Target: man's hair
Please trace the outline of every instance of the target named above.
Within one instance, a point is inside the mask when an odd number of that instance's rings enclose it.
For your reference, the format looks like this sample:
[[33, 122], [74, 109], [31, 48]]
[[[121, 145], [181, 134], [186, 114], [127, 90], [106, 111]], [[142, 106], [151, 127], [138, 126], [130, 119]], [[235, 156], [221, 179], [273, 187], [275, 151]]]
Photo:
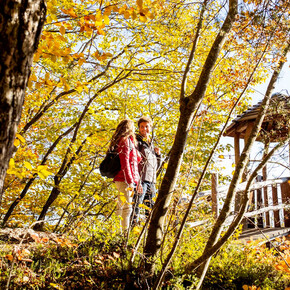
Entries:
[[138, 121], [138, 128], [142, 122], [145, 122], [150, 124], [148, 125], [152, 126], [153, 123], [151, 118], [146, 116], [142, 116]]

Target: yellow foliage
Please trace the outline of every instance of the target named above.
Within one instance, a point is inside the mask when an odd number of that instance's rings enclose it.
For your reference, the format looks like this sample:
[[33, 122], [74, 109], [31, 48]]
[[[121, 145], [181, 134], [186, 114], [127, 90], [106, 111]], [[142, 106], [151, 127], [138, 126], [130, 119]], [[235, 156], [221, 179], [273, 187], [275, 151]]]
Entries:
[[68, 15], [74, 18], [77, 18], [77, 15], [73, 8], [68, 8], [70, 9], [61, 9], [62, 11], [63, 12]]
[[258, 287], [254, 286], [255, 285], [250, 286], [246, 285], [243, 285], [242, 289], [243, 287], [243, 290], [259, 290], [262, 288]]
[[137, 0], [136, 3], [139, 9], [142, 9], [143, 5], [143, 0]]
[[140, 21], [144, 23], [147, 22], [147, 17], [144, 15], [140, 15]]
[[40, 178], [44, 180], [45, 179], [50, 175], [54, 174], [53, 173], [47, 170], [47, 166], [45, 165], [41, 165], [37, 166], [37, 168], [35, 172], [38, 174]]
[[63, 36], [66, 32], [66, 28], [63, 26], [61, 26], [60, 28], [60, 32]]
[[9, 168], [14, 168], [15, 166], [15, 162], [13, 158], [12, 157], [9, 161]]
[[[29, 190], [29, 196], [20, 209], [23, 213], [30, 212], [35, 216], [39, 215], [41, 209], [53, 186], [53, 178], [46, 180], [49, 175], [53, 176], [61, 168], [65, 155], [72, 164], [59, 185], [62, 193], [55, 202], [55, 215], [61, 215], [63, 210], [75, 194], [79, 193], [68, 209], [71, 213], [86, 205], [90, 197], [100, 200], [95, 210], [99, 210], [104, 201], [112, 200], [113, 192], [108, 182], [101, 178], [96, 169], [100, 158], [106, 150], [114, 129], [119, 121], [126, 116], [136, 120], [142, 115], [154, 116], [154, 135], [164, 155], [168, 153], [173, 143], [179, 116], [179, 90], [183, 72], [195, 34], [200, 11], [199, 5], [186, 2], [186, 6], [168, 1], [99, 1], [97, 6], [84, 1], [61, 1], [49, 0], [47, 21], [36, 53], [23, 109], [23, 115], [19, 128], [19, 133], [31, 121], [33, 121], [23, 134], [26, 140], [25, 147], [21, 137], [16, 137], [17, 151], [9, 167], [7, 183], [9, 186], [5, 194], [8, 198], [4, 202], [4, 211], [9, 207], [8, 203], [18, 197], [26, 183], [25, 179], [35, 173], [39, 176]], [[205, 153], [214, 143], [213, 135], [219, 130], [234, 103], [235, 99], [244, 86], [263, 48], [262, 44], [252, 47], [248, 44], [255, 36], [252, 31], [240, 33], [241, 28], [250, 27], [251, 23], [243, 22], [225, 45], [224, 50], [212, 74], [202, 106], [210, 107], [200, 117], [193, 120], [193, 128], [190, 132], [189, 139], [184, 155], [186, 160], [194, 158], [189, 178], [188, 193], [195, 187], [198, 175], [206, 157]], [[188, 75], [186, 94], [189, 95], [195, 87], [210, 47], [221, 25], [220, 21], [213, 21], [211, 13], [219, 13], [219, 2], [212, 1], [210, 4], [197, 45], [194, 60]], [[259, 70], [251, 86], [263, 80], [270, 62], [268, 57]], [[181, 186], [186, 180], [184, 176], [191, 162], [182, 164], [182, 171], [177, 186]], [[79, 154], [75, 153], [90, 133], [94, 134], [91, 140], [84, 144]], [[45, 168], [37, 167], [48, 152]], [[283, 43], [274, 33], [273, 42], [277, 45]], [[202, 127], [202, 135], [199, 139], [196, 126]], [[250, 40], [243, 38], [247, 32]], [[66, 155], [68, 148], [74, 152]], [[80, 190], [83, 181], [85, 186]], [[54, 142], [58, 142], [53, 149]], [[167, 169], [166, 163], [163, 171]], [[69, 128], [73, 128], [68, 134]]]
[[25, 161], [24, 164], [25, 168], [29, 169], [27, 170], [32, 170], [32, 166], [29, 162]]
[[120, 199], [122, 203], [126, 203], [127, 201], [126, 197], [121, 193], [120, 194]]
[[14, 141], [14, 146], [17, 147], [20, 145], [20, 140], [16, 138]]

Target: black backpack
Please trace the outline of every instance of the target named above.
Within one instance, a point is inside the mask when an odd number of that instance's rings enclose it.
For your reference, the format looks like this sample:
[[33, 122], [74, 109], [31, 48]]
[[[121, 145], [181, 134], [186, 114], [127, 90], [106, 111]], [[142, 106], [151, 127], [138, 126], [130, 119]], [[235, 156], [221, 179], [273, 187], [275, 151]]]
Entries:
[[104, 159], [100, 164], [99, 169], [102, 176], [110, 178], [114, 178], [116, 175], [121, 169], [120, 159], [119, 156], [118, 152], [114, 151], [112, 152], [108, 151]]
[[[104, 159], [100, 164], [99, 169], [102, 176], [110, 178], [114, 178], [121, 169], [121, 165], [119, 155], [115, 147], [114, 151], [108, 151]], [[133, 149], [130, 138], [129, 140], [129, 143], [130, 151]]]

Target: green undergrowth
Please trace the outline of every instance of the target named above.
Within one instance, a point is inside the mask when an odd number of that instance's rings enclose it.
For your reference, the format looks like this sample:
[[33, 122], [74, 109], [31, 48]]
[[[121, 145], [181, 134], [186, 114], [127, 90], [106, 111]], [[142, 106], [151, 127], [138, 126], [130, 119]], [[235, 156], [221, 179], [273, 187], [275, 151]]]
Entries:
[[[33, 244], [12, 245], [7, 242], [0, 245], [1, 255], [0, 289], [146, 289], [151, 289], [147, 288], [150, 281], [145, 276], [142, 265], [142, 254], [140, 248], [133, 265], [129, 263], [137, 236], [133, 231], [127, 245], [125, 238], [119, 234], [114, 234], [108, 230], [101, 230], [85, 237], [84, 235], [37, 240]], [[289, 245], [287, 240], [277, 241], [276, 249], [269, 249], [257, 243], [241, 244], [232, 239], [213, 258], [203, 284], [203, 289], [285, 289], [290, 286], [290, 272], [281, 256], [287, 261], [289, 257]], [[196, 231], [194, 237], [192, 231], [186, 230], [182, 240], [165, 276], [163, 289], [194, 289], [198, 279], [193, 275], [185, 274], [186, 264], [194, 260], [202, 252], [206, 235]], [[164, 257], [170, 248], [164, 245], [161, 251]], [[162, 263], [158, 262], [155, 270], [159, 270]], [[280, 253], [276, 252], [279, 247]]]
[[[223, 289], [244, 290], [272, 289], [281, 290], [290, 289], [290, 270], [289, 266], [290, 258], [290, 252], [289, 241], [280, 239], [274, 242], [278, 246], [269, 248], [264, 244], [259, 241], [252, 242], [245, 245], [238, 241], [232, 240], [213, 257], [203, 283], [202, 289], [209, 290]], [[185, 263], [183, 268], [181, 265], [176, 269], [174, 278], [168, 282], [171, 285], [167, 289], [194, 289], [198, 281], [194, 275], [184, 274]]]

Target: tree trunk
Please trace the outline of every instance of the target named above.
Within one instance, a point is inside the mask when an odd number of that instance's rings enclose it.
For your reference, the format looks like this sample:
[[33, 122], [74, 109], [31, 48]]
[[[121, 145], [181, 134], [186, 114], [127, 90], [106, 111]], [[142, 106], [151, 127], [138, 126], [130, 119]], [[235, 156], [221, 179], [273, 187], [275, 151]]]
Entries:
[[[222, 27], [213, 44], [206, 60], [202, 71], [195, 89], [192, 94], [186, 97], [182, 93], [180, 100], [180, 117], [176, 134], [167, 169], [160, 188], [156, 202], [153, 209], [152, 216], [149, 227], [145, 246], [144, 253], [147, 258], [146, 263], [146, 270], [152, 273], [153, 271], [153, 264], [152, 259], [157, 253], [161, 245], [163, 237], [163, 226], [165, 217], [167, 213], [175, 186], [183, 156], [184, 149], [186, 145], [187, 138], [190, 128], [194, 112], [203, 98], [213, 69], [223, 45], [232, 27], [237, 11], [237, 0], [229, 0], [229, 12]], [[183, 88], [180, 92], [185, 91]]]
[[20, 120], [25, 91], [30, 73], [33, 55], [37, 48], [46, 13], [46, 5], [44, 0], [12, 0], [8, 1], [0, 0], [0, 55], [1, 59], [0, 66], [0, 156], [0, 202], [1, 204], [4, 181], [9, 162], [13, 152], [13, 144], [17, 129]]
[[[61, 167], [56, 175], [55, 174], [54, 181], [54, 186], [42, 210], [38, 219], [38, 222], [34, 225], [33, 229], [38, 231], [43, 230], [44, 220], [46, 215], [49, 208], [56, 199], [59, 196], [60, 192], [59, 186], [62, 180], [70, 168], [73, 163], [75, 159], [80, 153], [87, 140], [87, 138], [91, 136], [93, 134], [89, 134], [83, 141], [81, 145], [78, 148], [73, 156], [69, 159], [68, 158], [68, 157], [71, 152], [71, 147], [69, 146], [67, 150], [66, 154], [63, 160]], [[72, 140], [71, 144], [74, 144], [77, 132], [78, 125], [75, 132], [75, 135]]]
[[[230, 212], [230, 206], [234, 198], [239, 181], [242, 176], [248, 161], [249, 154], [252, 146], [255, 141], [260, 129], [268, 107], [270, 99], [279, 75], [285, 62], [285, 58], [290, 49], [290, 43], [288, 43], [284, 50], [281, 60], [277, 68], [273, 73], [264, 98], [253, 128], [251, 133], [246, 143], [238, 164], [237, 163], [236, 169], [229, 187], [228, 192], [223, 207], [217, 220], [214, 225], [204, 250], [203, 255], [185, 267], [189, 273], [196, 270], [198, 266], [202, 266], [202, 271], [200, 271], [200, 281], [197, 290], [201, 286], [209, 264], [211, 257], [226, 241], [225, 237], [229, 237], [234, 231], [242, 219], [242, 217], [246, 209], [248, 201], [247, 195], [250, 190], [244, 192], [243, 195], [244, 202], [240, 205], [238, 217], [233, 222], [224, 236], [221, 239], [220, 236], [224, 223]], [[270, 154], [267, 155], [261, 163], [262, 168], [268, 159], [275, 150], [273, 149]], [[247, 187], [250, 187], [252, 181], [258, 172], [254, 172]], [[284, 143], [282, 143], [276, 146], [276, 149]]]

